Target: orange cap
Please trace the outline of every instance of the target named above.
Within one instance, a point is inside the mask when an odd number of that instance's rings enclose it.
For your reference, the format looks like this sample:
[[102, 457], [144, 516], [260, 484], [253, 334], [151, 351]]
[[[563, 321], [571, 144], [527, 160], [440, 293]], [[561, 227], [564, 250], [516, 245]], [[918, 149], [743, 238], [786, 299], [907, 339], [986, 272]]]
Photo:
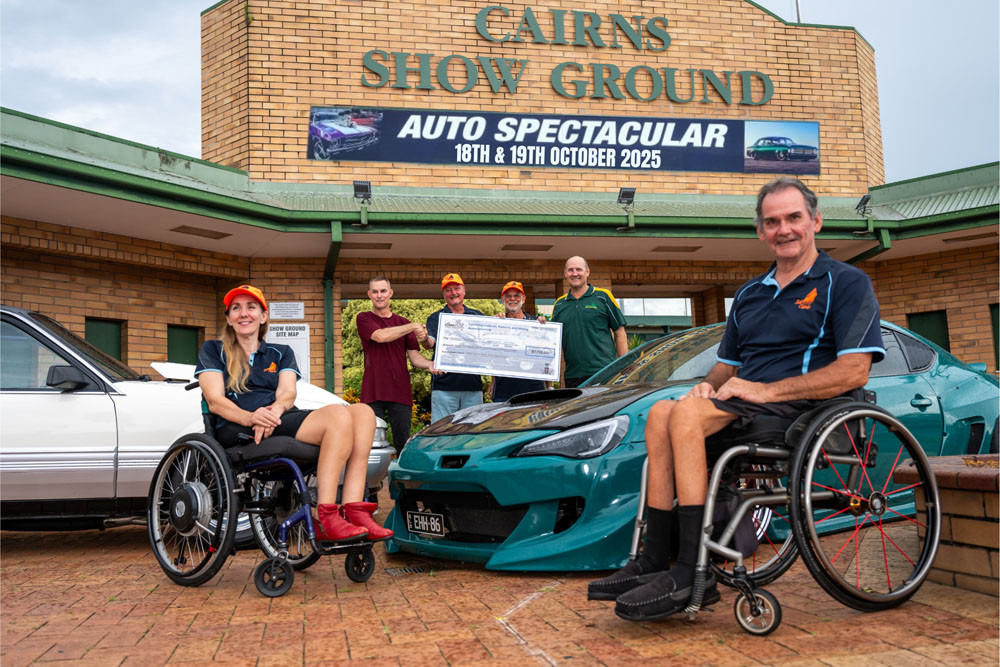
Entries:
[[507, 290], [515, 290], [526, 296], [522, 283], [515, 281], [508, 281], [503, 287], [501, 291], [501, 298]]
[[242, 285], [229, 291], [225, 296], [223, 300], [225, 308], [228, 308], [233, 299], [238, 295], [245, 294], [252, 297], [260, 302], [264, 310], [268, 311], [267, 303], [261, 290], [250, 285]]
[[450, 284], [458, 284], [464, 286], [464, 282], [458, 273], [448, 273], [442, 278], [441, 283], [441, 288], [443, 289]]

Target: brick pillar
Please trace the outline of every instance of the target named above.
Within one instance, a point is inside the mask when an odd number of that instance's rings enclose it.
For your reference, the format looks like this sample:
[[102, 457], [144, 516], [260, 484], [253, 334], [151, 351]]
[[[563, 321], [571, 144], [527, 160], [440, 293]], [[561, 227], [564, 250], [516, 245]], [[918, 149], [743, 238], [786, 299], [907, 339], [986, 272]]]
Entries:
[[527, 313], [536, 314], [535, 305], [534, 289], [532, 286], [524, 285], [525, 297], [525, 302], [522, 310]]
[[340, 395], [344, 392], [343, 379], [342, 323], [341, 313], [342, 311], [341, 301], [342, 295], [342, 288], [340, 280], [335, 279], [332, 286], [333, 298], [333, 307], [332, 311], [333, 327], [333, 340], [334, 360], [333, 364], [334, 376], [334, 393]]
[[723, 290], [721, 286], [714, 286], [702, 291], [691, 294], [692, 326], [702, 326], [719, 322], [725, 321], [725, 303]]

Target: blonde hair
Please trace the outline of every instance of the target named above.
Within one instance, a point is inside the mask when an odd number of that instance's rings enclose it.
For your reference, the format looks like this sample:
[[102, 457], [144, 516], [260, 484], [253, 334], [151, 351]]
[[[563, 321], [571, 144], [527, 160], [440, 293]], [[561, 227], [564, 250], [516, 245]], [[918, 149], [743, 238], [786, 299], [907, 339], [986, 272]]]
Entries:
[[[241, 394], [247, 391], [246, 382], [250, 373], [249, 360], [243, 348], [239, 344], [234, 330], [231, 325], [227, 322], [222, 332], [221, 339], [223, 347], [223, 353], [228, 379], [226, 383], [227, 392]], [[264, 340], [269, 325], [265, 321], [258, 330], [258, 341]]]

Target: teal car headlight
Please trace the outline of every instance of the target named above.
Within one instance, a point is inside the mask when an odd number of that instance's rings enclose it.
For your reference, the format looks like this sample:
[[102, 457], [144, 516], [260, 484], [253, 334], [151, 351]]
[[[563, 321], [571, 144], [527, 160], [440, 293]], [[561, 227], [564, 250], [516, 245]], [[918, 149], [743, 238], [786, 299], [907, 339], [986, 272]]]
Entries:
[[629, 421], [627, 416], [618, 416], [600, 421], [546, 437], [525, 445], [514, 454], [514, 456], [532, 456], [553, 455], [579, 459], [591, 458], [604, 454], [613, 449], [620, 443], [627, 432]]

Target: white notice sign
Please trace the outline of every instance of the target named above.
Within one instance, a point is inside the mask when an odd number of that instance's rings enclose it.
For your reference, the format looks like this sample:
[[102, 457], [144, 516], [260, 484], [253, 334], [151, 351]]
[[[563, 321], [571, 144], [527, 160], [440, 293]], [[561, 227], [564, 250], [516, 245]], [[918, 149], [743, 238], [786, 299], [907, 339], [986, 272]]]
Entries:
[[270, 302], [268, 311], [270, 320], [301, 320], [305, 319], [304, 312], [304, 302]]
[[268, 330], [265, 338], [267, 342], [287, 345], [291, 347], [294, 353], [298, 367], [304, 381], [310, 382], [309, 325], [304, 323], [288, 324], [277, 324], [268, 322]]

